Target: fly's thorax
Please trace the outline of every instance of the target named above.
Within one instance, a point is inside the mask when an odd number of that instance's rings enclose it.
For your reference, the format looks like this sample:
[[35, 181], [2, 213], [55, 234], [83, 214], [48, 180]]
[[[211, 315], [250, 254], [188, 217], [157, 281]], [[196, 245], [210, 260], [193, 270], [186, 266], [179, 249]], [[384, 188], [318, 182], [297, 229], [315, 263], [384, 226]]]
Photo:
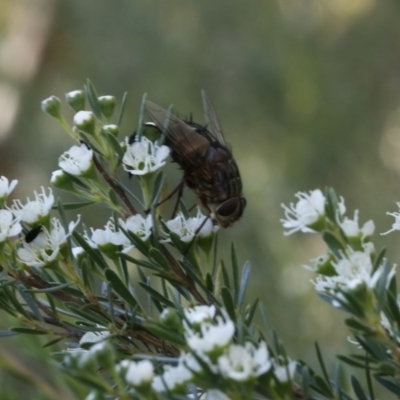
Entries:
[[221, 146], [211, 145], [207, 152], [205, 159], [205, 162], [211, 164], [209, 165], [221, 164], [230, 163], [228, 162], [232, 159], [232, 155], [230, 152], [227, 148]]

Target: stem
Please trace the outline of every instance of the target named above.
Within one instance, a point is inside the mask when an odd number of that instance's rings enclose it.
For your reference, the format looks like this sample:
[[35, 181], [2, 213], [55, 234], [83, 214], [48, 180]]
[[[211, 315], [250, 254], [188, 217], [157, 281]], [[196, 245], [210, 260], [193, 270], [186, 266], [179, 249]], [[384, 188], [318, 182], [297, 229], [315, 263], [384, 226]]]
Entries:
[[122, 187], [109, 175], [100, 162], [95, 154], [93, 154], [93, 160], [96, 168], [99, 172], [103, 178], [115, 192], [120, 198], [125, 205], [127, 207], [131, 214], [129, 215], [133, 215], [137, 214], [137, 212], [135, 208], [130, 201]]

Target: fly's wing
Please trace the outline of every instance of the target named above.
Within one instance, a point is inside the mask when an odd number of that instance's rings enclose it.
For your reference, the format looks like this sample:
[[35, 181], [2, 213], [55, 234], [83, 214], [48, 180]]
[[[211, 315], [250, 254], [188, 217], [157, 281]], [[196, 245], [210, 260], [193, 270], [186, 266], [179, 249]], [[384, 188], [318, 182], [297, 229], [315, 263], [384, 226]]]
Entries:
[[147, 113], [159, 130], [165, 134], [169, 145], [179, 158], [188, 163], [192, 164], [198, 162], [202, 162], [202, 158], [204, 158], [210, 146], [210, 141], [205, 137], [196, 132], [196, 129], [190, 126], [183, 121], [168, 112], [151, 101], [146, 101], [145, 105]]
[[207, 129], [211, 134], [215, 140], [227, 148], [227, 145], [216, 113], [205, 91], [201, 90], [202, 97], [203, 101], [203, 108], [204, 108], [207, 125]]

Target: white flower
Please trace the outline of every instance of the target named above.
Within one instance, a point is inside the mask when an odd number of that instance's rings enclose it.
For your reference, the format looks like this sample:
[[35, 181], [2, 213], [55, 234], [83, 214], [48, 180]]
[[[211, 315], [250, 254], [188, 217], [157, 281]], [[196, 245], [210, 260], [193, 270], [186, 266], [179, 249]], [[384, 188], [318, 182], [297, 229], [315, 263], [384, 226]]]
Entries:
[[168, 156], [170, 151], [168, 147], [164, 145], [160, 146], [156, 143], [154, 143], [145, 137], [143, 135], [140, 141], [135, 141], [131, 144], [129, 144], [129, 139], [126, 138], [127, 149], [123, 157], [122, 163], [124, 169], [131, 174], [136, 175], [144, 175], [148, 173], [153, 172], [165, 165], [166, 161], [165, 161]]
[[366, 222], [361, 229], [359, 228], [358, 217], [359, 212], [357, 209], [354, 213], [354, 219], [352, 220], [346, 217], [344, 219], [340, 224], [340, 226], [344, 233], [348, 237], [360, 237], [363, 239], [367, 238], [373, 235], [375, 228], [375, 226], [372, 220]]
[[[384, 235], [388, 234], [396, 230], [400, 230], [400, 213], [398, 212], [392, 212], [394, 213], [387, 212], [387, 215], [390, 215], [394, 217], [395, 218], [395, 222], [392, 224], [392, 228], [389, 230], [381, 234]], [[400, 209], [400, 202], [397, 202], [397, 205]]]
[[218, 358], [218, 365], [222, 375], [230, 379], [241, 382], [244, 382], [257, 377], [267, 372], [271, 367], [271, 362], [269, 358], [268, 351], [265, 342], [261, 342], [257, 349], [252, 343], [248, 342], [244, 346], [232, 344], [227, 350], [226, 353]]
[[206, 216], [201, 213], [200, 209], [198, 209], [197, 216], [186, 219], [183, 214], [184, 213], [179, 212], [175, 218], [166, 222], [166, 225], [170, 231], [179, 236], [181, 241], [188, 243], [192, 241], [196, 234], [200, 237], [206, 237], [217, 231], [219, 228], [218, 226], [213, 224], [213, 222], [210, 217]]
[[76, 125], [78, 127], [86, 126], [86, 124], [90, 124], [94, 122], [94, 116], [92, 112], [90, 111], [80, 111], [75, 114], [73, 119], [74, 125]]
[[93, 150], [88, 148], [85, 144], [81, 144], [81, 146], [72, 146], [67, 152], [63, 153], [59, 159], [59, 167], [65, 172], [72, 175], [76, 176], [80, 176], [89, 171], [93, 164], [92, 157], [93, 159]]
[[193, 307], [184, 309], [184, 312], [185, 316], [190, 324], [199, 324], [205, 321], [210, 321], [214, 318], [216, 313], [216, 309], [214, 305], [209, 306], [205, 305], [200, 305]]
[[129, 217], [124, 221], [120, 219], [119, 222], [121, 227], [128, 231], [129, 231], [140, 237], [145, 242], [150, 236], [152, 232], [152, 228], [153, 224], [151, 215], [148, 215], [145, 219], [141, 214], [136, 214]]
[[0, 243], [2, 243], [8, 238], [14, 237], [21, 233], [22, 227], [19, 221], [19, 218], [14, 217], [12, 212], [8, 210], [0, 210]]
[[129, 245], [130, 243], [127, 237], [123, 233], [122, 231], [116, 231], [115, 226], [111, 218], [105, 225], [104, 229], [95, 229], [91, 228], [92, 233], [90, 239], [86, 234], [85, 237], [91, 247], [96, 248], [102, 249], [106, 248], [111, 245], [117, 246], [124, 245]]
[[[322, 292], [331, 292], [338, 289], [346, 290], [351, 290], [363, 283], [367, 285], [370, 288], [374, 288], [384, 269], [381, 267], [373, 271], [373, 265], [371, 259], [371, 252], [373, 251], [373, 247], [369, 246], [364, 246], [364, 252], [358, 251], [348, 248], [346, 254], [342, 254], [341, 260], [332, 263], [333, 266], [337, 275], [333, 276], [318, 276], [315, 282], [313, 282], [317, 291]], [[389, 282], [394, 273], [395, 269], [393, 268], [388, 277]]]
[[[110, 332], [106, 330], [104, 331], [94, 331], [87, 332], [80, 338], [79, 344], [82, 348], [82, 345], [86, 344], [90, 344], [100, 342], [110, 336]], [[100, 327], [99, 324], [98, 327]]]
[[287, 359], [287, 364], [283, 365], [279, 364], [275, 361], [273, 361], [273, 367], [274, 375], [279, 382], [286, 382], [292, 380], [294, 376], [296, 371], [296, 367], [297, 363], [296, 362], [289, 359]]
[[148, 360], [144, 360], [136, 362], [127, 360], [122, 361], [129, 361], [123, 365], [127, 368], [125, 376], [126, 382], [134, 386], [140, 386], [150, 384], [153, 379], [154, 375], [154, 368], [152, 363]]
[[30, 243], [22, 242], [22, 247], [17, 250], [17, 254], [19, 261], [26, 265], [33, 267], [42, 267], [57, 259], [61, 247], [66, 243], [67, 239], [73, 232], [80, 220], [80, 215], [76, 222], [72, 221], [69, 224], [67, 233], [57, 218], [53, 218], [51, 221], [52, 226], [50, 232], [43, 226], [41, 230], [35, 238]]
[[0, 179], [0, 200], [8, 196], [14, 189], [18, 183], [18, 180], [12, 180], [10, 183], [7, 177], [1, 176]]
[[216, 350], [222, 349], [228, 345], [232, 339], [235, 332], [235, 328], [234, 324], [226, 314], [224, 319], [220, 316], [217, 317], [215, 322], [211, 323], [204, 322], [199, 327], [200, 332], [196, 332], [187, 327], [185, 330], [185, 337], [187, 344], [191, 350], [199, 354], [203, 353], [208, 354]]
[[215, 389], [211, 389], [213, 390], [208, 390], [208, 391], [201, 395], [200, 400], [232, 400], [227, 395], [220, 391]]
[[191, 380], [193, 376], [192, 372], [180, 361], [177, 366], [168, 366], [164, 367], [164, 371], [162, 375], [154, 377], [152, 384], [152, 388], [157, 392], [164, 392], [168, 390], [173, 391], [181, 387]]
[[21, 201], [17, 199], [13, 201], [13, 204], [11, 208], [14, 213], [19, 217], [21, 221], [32, 225], [38, 222], [42, 219], [47, 217], [50, 213], [52, 207], [54, 203], [54, 197], [51, 189], [49, 187], [49, 195], [46, 195], [44, 187], [41, 187], [43, 193], [38, 193], [34, 191], [35, 196], [35, 200], [31, 201], [28, 197], [26, 205], [22, 205]]
[[290, 203], [289, 207], [283, 204], [281, 205], [284, 209], [286, 219], [281, 219], [284, 228], [289, 229], [285, 234], [286, 236], [298, 231], [307, 232], [316, 232], [309, 227], [325, 216], [325, 203], [326, 199], [321, 190], [318, 189], [313, 191], [308, 194], [299, 191], [295, 196], [299, 199], [296, 204]]

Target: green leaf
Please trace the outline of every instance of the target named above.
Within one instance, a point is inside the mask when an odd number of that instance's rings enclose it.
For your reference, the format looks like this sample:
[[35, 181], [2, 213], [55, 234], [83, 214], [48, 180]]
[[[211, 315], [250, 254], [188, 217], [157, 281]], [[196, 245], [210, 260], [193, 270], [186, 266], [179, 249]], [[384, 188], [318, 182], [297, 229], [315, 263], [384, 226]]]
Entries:
[[162, 339], [177, 345], [181, 347], [185, 346], [186, 342], [183, 340], [182, 336], [172, 331], [171, 328], [165, 328], [159, 325], [153, 324], [144, 323], [143, 326], [145, 329], [152, 333], [156, 336]]
[[307, 366], [303, 365], [301, 368], [300, 373], [302, 377], [301, 383], [302, 391], [302, 395], [301, 393], [302, 398], [307, 399], [311, 398], [310, 397], [309, 390], [310, 385], [310, 381], [309, 370]]
[[328, 231], [325, 231], [322, 233], [322, 237], [325, 242], [329, 248], [336, 257], [340, 259], [342, 258], [342, 254], [341, 254], [345, 249], [343, 244], [339, 241], [335, 235]]
[[0, 338], [4, 337], [15, 336], [20, 334], [19, 332], [11, 331], [0, 331]]
[[154, 180], [152, 193], [152, 197], [151, 204], [155, 205], [159, 203], [159, 200], [163, 189], [165, 184], [165, 176], [162, 172], [158, 172]]
[[336, 396], [338, 399], [342, 399], [342, 389], [341, 391], [342, 385], [342, 372], [340, 364], [338, 362], [335, 364], [334, 375], [334, 386], [336, 394]]
[[398, 383], [382, 376], [376, 376], [375, 379], [382, 385], [391, 392], [395, 394], [396, 396], [400, 396], [400, 387]]
[[374, 400], [375, 398], [374, 392], [373, 389], [371, 373], [371, 370], [368, 362], [366, 362], [365, 367], [365, 371], [367, 384], [368, 388], [368, 392], [371, 400]]
[[236, 252], [234, 246], [233, 242], [231, 245], [231, 261], [232, 265], [233, 281], [233, 299], [235, 306], [238, 304], [239, 286], [239, 269]]
[[231, 321], [236, 321], [236, 317], [235, 308], [233, 300], [232, 295], [228, 288], [224, 287], [221, 290], [221, 294], [222, 300], [230, 318], [233, 320]]
[[385, 347], [384, 347], [375, 341], [374, 339], [370, 340], [364, 336], [356, 335], [356, 339], [359, 343], [369, 354], [370, 355], [377, 360], [381, 361], [386, 360], [390, 360], [390, 358]]
[[250, 307], [250, 308], [246, 313], [246, 315], [245, 322], [248, 327], [252, 322], [259, 303], [259, 298], [256, 298]]
[[388, 314], [390, 320], [394, 319], [397, 326], [398, 327], [400, 327], [400, 311], [395, 298], [393, 296], [391, 292], [387, 292], [387, 303], [389, 311], [389, 312], [385, 314]]
[[374, 335], [375, 333], [375, 329], [352, 317], [350, 317], [345, 320], [346, 325], [350, 328], [356, 331], [366, 335]]
[[99, 313], [94, 310], [87, 309], [90, 305], [85, 306], [87, 308], [78, 306], [74, 303], [65, 302], [64, 305], [71, 311], [78, 316], [82, 317], [86, 322], [89, 321], [102, 326], [107, 326], [110, 322], [110, 320], [104, 317], [104, 315]]
[[126, 105], [127, 100], [128, 92], [124, 92], [121, 103], [121, 105], [119, 113], [117, 120], [117, 125], [120, 126], [122, 121], [123, 116]]
[[110, 187], [108, 191], [108, 196], [110, 200], [111, 200], [114, 205], [118, 206], [119, 204], [119, 199], [114, 189]]
[[[74, 370], [73, 373], [75, 380], [78, 380], [86, 385], [91, 389], [94, 390], [96, 389], [102, 393], [108, 393], [110, 389], [105, 379], [99, 376], [92, 373]], [[73, 371], [65, 369], [68, 374], [69, 374]]]
[[354, 367], [364, 369], [365, 367], [365, 363], [361, 361], [356, 360], [355, 358], [351, 356], [339, 355], [338, 354], [337, 358], [345, 363]]
[[333, 397], [333, 394], [332, 389], [330, 384], [329, 382], [329, 387], [327, 384], [324, 379], [319, 376], [315, 376], [315, 382], [316, 390], [318, 390], [318, 392], [329, 398]]
[[43, 318], [35, 301], [33, 297], [30, 293], [25, 292], [25, 287], [21, 284], [18, 285], [18, 290], [24, 300], [29, 307], [31, 309], [37, 320], [43, 322]]
[[354, 392], [357, 397], [358, 400], [369, 400], [367, 396], [365, 394], [358, 380], [352, 375], [351, 378], [351, 382], [353, 389]]
[[161, 270], [160, 266], [154, 263], [150, 262], [146, 260], [139, 260], [134, 258], [130, 256], [125, 253], [118, 253], [118, 254], [120, 257], [125, 259], [125, 260], [135, 264], [143, 267], [148, 268], [155, 271], [159, 271]]
[[4, 296], [10, 304], [8, 306], [6, 305], [5, 309], [12, 308], [9, 306], [13, 306], [15, 310], [23, 315], [27, 318], [29, 319], [29, 317], [26, 312], [26, 311], [21, 305], [16, 296], [14, 291], [10, 289], [11, 288], [7, 286], [7, 287], [2, 288], [2, 292]]
[[386, 253], [386, 249], [384, 247], [378, 254], [375, 259], [374, 261], [373, 270], [374, 272], [378, 269], [382, 262]]
[[40, 335], [47, 334], [47, 332], [45, 331], [21, 327], [14, 327], [9, 329], [12, 331], [21, 334], [29, 334]]
[[153, 288], [147, 284], [143, 282], [139, 282], [139, 285], [144, 288], [151, 297], [153, 299], [157, 300], [161, 303], [169, 307], [174, 307], [174, 303], [158, 292]]
[[132, 231], [124, 229], [125, 228], [120, 227], [120, 229], [124, 234], [139, 251], [144, 255], [148, 257], [149, 255], [149, 245], [148, 245], [137, 235], [132, 232]]
[[108, 281], [111, 285], [117, 294], [122, 298], [132, 307], [136, 308], [137, 307], [141, 308], [140, 307], [137, 301], [128, 288], [122, 281], [116, 273], [110, 269], [106, 269], [108, 270], [105, 270], [105, 275]]
[[4, 288], [2, 287], [13, 286], [17, 284], [17, 281], [13, 280], [6, 280], [0, 283], [0, 289]]
[[157, 264], [165, 270], [170, 270], [170, 267], [168, 262], [164, 255], [157, 249], [153, 247], [149, 250], [150, 258], [156, 262], [157, 262]]
[[87, 85], [85, 85], [85, 92], [88, 99], [90, 105], [96, 117], [100, 120], [102, 116], [100, 104], [98, 100], [98, 96], [94, 87], [94, 86], [90, 80], [88, 78], [87, 83]]
[[59, 342], [65, 339], [63, 337], [59, 337], [59, 338], [54, 339], [46, 343], [41, 347], [46, 348], [58, 343]]
[[[84, 202], [65, 203], [63, 203], [63, 208], [66, 210], [73, 210], [83, 208], [92, 205], [96, 203], [95, 201], [82, 201]], [[55, 205], [51, 208], [54, 209], [58, 209], [58, 205]]]
[[246, 262], [243, 267], [242, 272], [238, 297], [238, 307], [241, 307], [243, 303], [245, 291], [247, 287], [248, 281], [250, 274], [251, 267], [249, 262]]
[[74, 283], [70, 282], [72, 283], [66, 283], [49, 287], [50, 288], [38, 289], [24, 289], [25, 292], [36, 293], [50, 293], [52, 292], [61, 290], [74, 285]]
[[214, 284], [212, 276], [208, 273], [207, 272], [206, 279], [206, 286], [208, 291], [210, 292], [214, 292]]
[[82, 236], [78, 232], [74, 231], [73, 236], [76, 241], [85, 251], [102, 270], [107, 269], [108, 269], [108, 266], [106, 262], [101, 254], [97, 249], [93, 249]]
[[108, 132], [102, 131], [102, 134], [105, 139], [110, 146], [118, 156], [121, 160], [124, 155], [124, 151], [121, 146], [119, 141], [118, 140], [112, 133]]
[[390, 267], [387, 259], [383, 260], [383, 265], [382, 272], [375, 288], [377, 295], [378, 302], [381, 310], [385, 308], [386, 298], [387, 298], [386, 294], [387, 294], [388, 281], [390, 271]]
[[142, 136], [142, 132], [144, 120], [144, 116], [146, 109], [146, 99], [147, 95], [145, 92], [142, 98], [139, 116], [138, 126], [137, 133], [139, 140], [140, 140]]
[[337, 196], [335, 192], [332, 188], [327, 188], [325, 192], [326, 201], [325, 206], [325, 211], [327, 218], [331, 220], [332, 222], [337, 223], [337, 219], [339, 206], [338, 207], [339, 202]]
[[230, 288], [231, 286], [231, 285], [230, 281], [229, 276], [224, 263], [222, 259], [220, 264], [223, 278], [223, 281], [226, 287]]
[[319, 346], [318, 342], [315, 342], [315, 348], [317, 355], [318, 360], [321, 370], [322, 371], [326, 386], [329, 391], [329, 392], [332, 396], [332, 390], [330, 381], [329, 376], [327, 372], [323, 358], [322, 353]]

